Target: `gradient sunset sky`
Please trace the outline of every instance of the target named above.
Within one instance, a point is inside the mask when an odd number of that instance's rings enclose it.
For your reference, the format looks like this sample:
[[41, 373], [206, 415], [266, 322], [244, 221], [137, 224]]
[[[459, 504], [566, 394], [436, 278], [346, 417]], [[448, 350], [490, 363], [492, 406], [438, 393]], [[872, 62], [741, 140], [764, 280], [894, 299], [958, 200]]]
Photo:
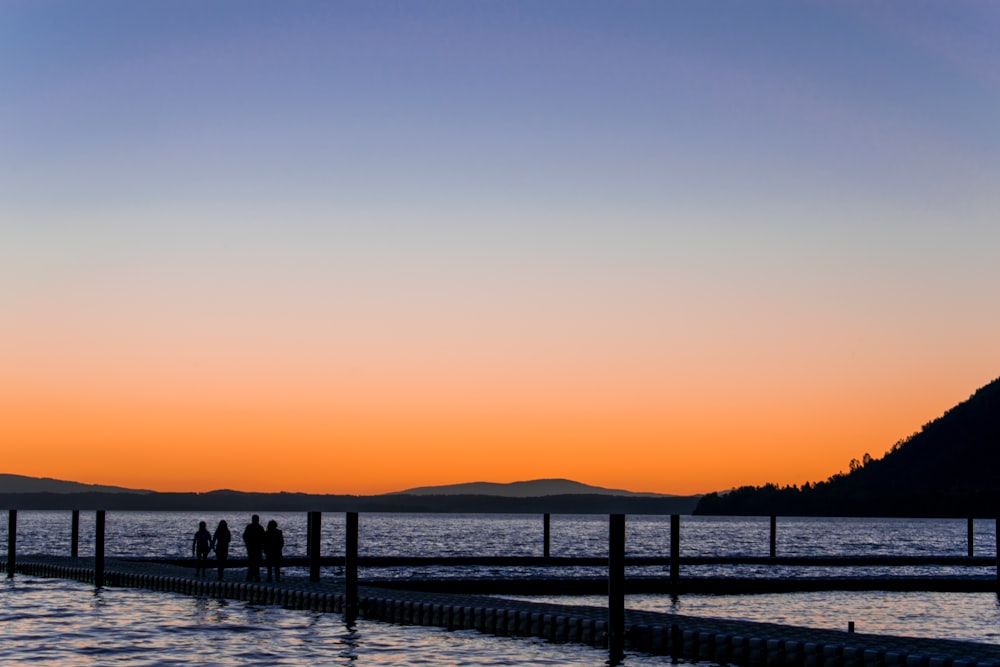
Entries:
[[511, 0], [278, 2], [1, 0], [0, 5], [0, 447], [3, 472], [172, 491], [240, 490], [370, 494], [434, 484], [561, 477], [614, 488], [687, 494], [769, 482], [784, 484], [824, 480], [867, 452], [876, 457], [1000, 374], [1000, 3], [980, 1], [811, 2]]

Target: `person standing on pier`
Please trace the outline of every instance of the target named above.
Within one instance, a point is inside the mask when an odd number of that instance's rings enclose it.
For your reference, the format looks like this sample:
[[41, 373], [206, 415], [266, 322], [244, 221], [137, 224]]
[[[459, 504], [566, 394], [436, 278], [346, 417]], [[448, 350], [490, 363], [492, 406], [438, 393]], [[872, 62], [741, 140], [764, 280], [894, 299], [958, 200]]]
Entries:
[[273, 580], [280, 583], [280, 571], [284, 541], [282, 532], [278, 527], [276, 520], [270, 520], [268, 523], [264, 541], [264, 552], [266, 561], [267, 573], [267, 581], [272, 582], [272, 569], [273, 571]]
[[213, 536], [213, 546], [216, 556], [218, 571], [218, 579], [221, 581], [224, 577], [224, 571], [228, 557], [229, 548], [231, 540], [231, 533], [225, 520], [220, 520]]
[[193, 537], [192, 547], [196, 560], [196, 576], [204, 576], [206, 572], [207, 557], [212, 547], [212, 536], [207, 529], [207, 525], [205, 521], [200, 521], [198, 530]]
[[243, 533], [243, 540], [247, 550], [248, 560], [247, 581], [260, 581], [260, 570], [265, 534], [264, 527], [260, 525], [259, 515], [254, 514], [251, 519], [251, 523], [247, 525]]

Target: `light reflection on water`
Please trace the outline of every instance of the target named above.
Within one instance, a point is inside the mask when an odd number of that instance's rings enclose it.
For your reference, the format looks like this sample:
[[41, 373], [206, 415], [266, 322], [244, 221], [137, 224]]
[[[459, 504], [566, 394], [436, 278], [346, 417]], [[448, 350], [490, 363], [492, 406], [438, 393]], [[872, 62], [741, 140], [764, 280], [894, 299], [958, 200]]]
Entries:
[[[1000, 645], [1000, 601], [995, 593], [904, 592], [872, 591], [860, 592], [842, 591], [810, 592], [729, 596], [725, 595], [630, 595], [626, 597], [626, 608], [636, 610], [675, 613], [689, 616], [719, 618], [781, 624], [832, 630], [846, 630], [849, 622], [854, 621], [856, 631], [861, 633], [962, 640]], [[607, 605], [607, 598], [600, 596], [504, 596], [509, 598], [568, 604]]]
[[[107, 588], [99, 591], [79, 582], [19, 576], [0, 585], [0, 626], [3, 638], [2, 663], [62, 666], [113, 664], [122, 666], [210, 664], [224, 667], [241, 665], [394, 665], [449, 666], [459, 664], [480, 666], [537, 665], [595, 666], [608, 660], [605, 651], [574, 644], [552, 644], [538, 639], [493, 637], [470, 630], [454, 631], [416, 626], [401, 626], [360, 620], [353, 626], [345, 625], [340, 615], [140, 590]], [[626, 667], [643, 667], [669, 664], [669, 659], [629, 654], [622, 664]]]
[[[734, 618], [829, 629], [846, 630], [849, 621], [853, 621], [857, 632], [973, 641], [1000, 645], [1000, 606], [995, 593], [911, 592], [874, 591], [870, 592], [833, 591], [741, 596], [737, 602], [730, 596], [682, 596], [670, 604], [670, 611], [689, 615]], [[628, 603], [636, 609], [663, 609], [664, 599], [653, 596], [637, 596]]]
[[[541, 556], [543, 530], [540, 514], [421, 514], [361, 513], [360, 518], [359, 552], [363, 556]], [[964, 556], [968, 550], [965, 519], [880, 519], [778, 518], [777, 551], [781, 556], [894, 555]], [[190, 556], [192, 536], [199, 520], [206, 520], [212, 530], [220, 519], [226, 519], [235, 533], [243, 530], [251, 512], [139, 512], [115, 511], [107, 512], [106, 555], [129, 555]], [[769, 527], [767, 517], [681, 517], [681, 556], [768, 556]], [[551, 555], [556, 556], [607, 556], [608, 517], [604, 515], [552, 515]], [[21, 511], [18, 520], [18, 549], [24, 553], [69, 553], [71, 514], [67, 511]], [[627, 519], [627, 552], [633, 556], [664, 556], [669, 554], [670, 516], [629, 515]], [[264, 519], [276, 518], [284, 533], [289, 554], [305, 554], [306, 512], [259, 512]], [[344, 554], [344, 514], [325, 513], [322, 526], [322, 550], [328, 555]], [[996, 553], [995, 521], [975, 520], [975, 553], [990, 556]], [[94, 512], [81, 512], [80, 554], [93, 554]], [[0, 520], [0, 540], [6, 545], [7, 522]]]

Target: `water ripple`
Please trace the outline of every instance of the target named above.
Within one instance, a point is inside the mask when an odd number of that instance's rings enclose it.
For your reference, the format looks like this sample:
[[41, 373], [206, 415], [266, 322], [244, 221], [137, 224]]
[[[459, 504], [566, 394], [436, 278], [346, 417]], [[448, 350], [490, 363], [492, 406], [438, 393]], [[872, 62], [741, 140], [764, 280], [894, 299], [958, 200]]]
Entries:
[[[99, 664], [134, 667], [210, 664], [215, 667], [309, 665], [320, 667], [356, 665], [435, 666], [463, 664], [487, 667], [509, 665], [602, 665], [607, 657], [602, 651], [583, 646], [551, 644], [540, 640], [495, 637], [472, 631], [453, 631], [415, 626], [404, 627], [361, 620], [348, 627], [340, 615], [295, 610], [132, 589], [105, 589], [96, 594], [86, 583], [19, 577], [18, 591], [32, 594], [14, 594], [11, 585], [0, 589], [4, 643], [4, 664], [71, 667]], [[669, 664], [664, 659], [648, 656], [628, 655], [625, 667]]]

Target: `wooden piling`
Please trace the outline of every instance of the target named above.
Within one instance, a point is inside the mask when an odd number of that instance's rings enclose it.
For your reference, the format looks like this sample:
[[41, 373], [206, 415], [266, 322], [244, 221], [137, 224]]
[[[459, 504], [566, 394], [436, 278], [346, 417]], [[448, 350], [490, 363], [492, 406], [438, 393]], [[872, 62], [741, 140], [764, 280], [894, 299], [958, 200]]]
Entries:
[[551, 527], [550, 522], [550, 513], [545, 513], [543, 519], [543, 554], [546, 559], [550, 557]]
[[776, 558], [776, 539], [777, 529], [776, 516], [771, 514], [770, 519], [770, 528], [769, 551], [770, 558]]
[[6, 567], [8, 580], [13, 578], [16, 566], [16, 541], [17, 513], [17, 509], [10, 509], [8, 521], [8, 539], [7, 562]]
[[972, 558], [974, 555], [974, 520], [971, 516], [967, 520], [967, 537], [968, 553], [968, 557]]
[[318, 511], [314, 511], [309, 513], [307, 522], [308, 526], [308, 544], [307, 548], [309, 556], [310, 566], [310, 582], [320, 582], [320, 576], [321, 540], [321, 525], [322, 513]]
[[104, 587], [105, 572], [104, 574], [105, 558], [105, 510], [96, 510], [95, 527], [95, 549], [94, 572], [94, 579], [95, 587], [100, 588]]
[[609, 660], [611, 665], [618, 664], [624, 657], [625, 611], [625, 514], [612, 514], [609, 518], [609, 574], [608, 635]]
[[680, 516], [677, 514], [672, 514], [670, 518], [671, 522], [670, 543], [670, 574], [671, 584], [675, 587], [679, 580], [680, 538]]
[[351, 623], [357, 615], [359, 607], [358, 590], [358, 512], [346, 512], [346, 521], [345, 564], [345, 615]]
[[312, 519], [313, 511], [307, 511], [306, 534], [306, 558], [311, 560], [312, 552], [311, 554], [312, 540], [311, 536], [312, 532]]
[[80, 514], [80, 510], [72, 510], [71, 523], [71, 540], [70, 555], [74, 558], [78, 557], [79, 553], [79, 536]]

